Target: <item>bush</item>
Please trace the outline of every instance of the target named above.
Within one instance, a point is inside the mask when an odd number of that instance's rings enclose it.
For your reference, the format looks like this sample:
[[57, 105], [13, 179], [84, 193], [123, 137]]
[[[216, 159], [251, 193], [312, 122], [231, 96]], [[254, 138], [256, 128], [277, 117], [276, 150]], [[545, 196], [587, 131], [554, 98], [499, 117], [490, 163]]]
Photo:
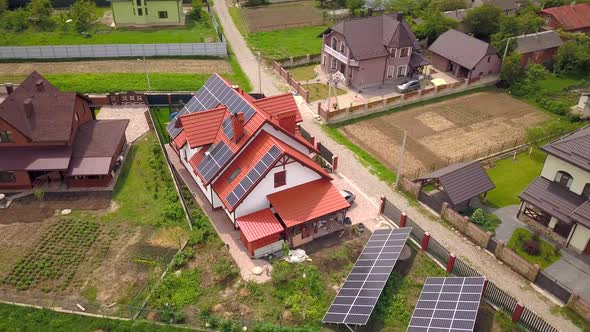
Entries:
[[192, 7], [191, 11], [187, 14], [187, 17], [192, 20], [197, 21], [201, 19], [202, 18], [203, 8], [203, 4], [202, 0], [193, 0], [192, 3]]
[[473, 212], [470, 218], [471, 221], [476, 224], [481, 228], [487, 231], [494, 233], [496, 228], [501, 224], [501, 219], [494, 214], [488, 213], [479, 208]]
[[232, 261], [224, 257], [217, 260], [214, 265], [213, 270], [217, 276], [217, 280], [223, 282], [234, 279], [238, 274], [237, 268], [234, 265]]
[[71, 20], [72, 18], [76, 31], [81, 32], [87, 31], [93, 23], [97, 20], [96, 11], [96, 5], [92, 2], [88, 0], [78, 0], [70, 7], [68, 15]]
[[530, 239], [523, 242], [522, 249], [530, 255], [536, 256], [540, 254], [540, 244], [538, 240], [532, 239]]
[[15, 9], [17, 10], [8, 11], [4, 12], [0, 17], [0, 28], [10, 31], [17, 32], [23, 31], [27, 29], [29, 25], [28, 20], [29, 15], [27, 11], [23, 9]]

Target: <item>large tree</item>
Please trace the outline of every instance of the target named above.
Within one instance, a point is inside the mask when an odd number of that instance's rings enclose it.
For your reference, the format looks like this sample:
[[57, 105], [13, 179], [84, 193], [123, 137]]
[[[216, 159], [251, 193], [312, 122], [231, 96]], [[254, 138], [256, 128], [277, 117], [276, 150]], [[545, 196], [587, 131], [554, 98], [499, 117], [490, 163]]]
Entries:
[[75, 27], [77, 31], [82, 32], [88, 30], [93, 23], [97, 20], [96, 9], [95, 3], [88, 0], [77, 0], [70, 8], [69, 12], [69, 16], [73, 21]]
[[513, 53], [505, 58], [502, 63], [501, 74], [500, 76], [501, 80], [507, 82], [510, 86], [517, 81], [522, 75], [521, 65], [520, 60], [521, 62], [521, 56], [517, 53]]
[[430, 3], [430, 7], [435, 10], [443, 12], [447, 11], [451, 11], [461, 9], [467, 8], [467, 1], [465, 0], [432, 0]]
[[429, 44], [435, 41], [441, 34], [450, 29], [456, 28], [458, 26], [458, 22], [452, 19], [445, 16], [440, 12], [431, 10], [423, 13], [422, 17], [422, 22], [414, 27], [413, 29], [418, 39], [427, 39]]
[[35, 25], [41, 28], [46, 28], [50, 26], [52, 22], [52, 18], [51, 16], [53, 12], [53, 8], [50, 0], [33, 0], [28, 4], [27, 8], [30, 14], [31, 19]]
[[519, 35], [533, 33], [539, 31], [544, 23], [543, 19], [534, 13], [529, 12], [517, 15], [502, 15], [500, 18], [499, 31], [491, 36], [492, 44], [499, 52], [504, 52], [505, 48], [510, 44], [510, 50], [514, 48], [515, 44], [512, 39], [508, 44], [508, 39]]
[[491, 4], [485, 4], [483, 5], [469, 10], [463, 22], [469, 31], [473, 33], [478, 38], [487, 38], [499, 31], [499, 22], [500, 18], [503, 14], [501, 9]]

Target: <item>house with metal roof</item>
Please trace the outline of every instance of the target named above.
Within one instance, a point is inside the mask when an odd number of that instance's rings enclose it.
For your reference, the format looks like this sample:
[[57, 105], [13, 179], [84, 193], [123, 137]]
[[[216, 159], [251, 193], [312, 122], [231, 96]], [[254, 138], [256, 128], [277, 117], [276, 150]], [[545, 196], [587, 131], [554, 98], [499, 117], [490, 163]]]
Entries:
[[556, 31], [550, 30], [551, 31], [546, 31], [519, 36], [515, 38], [516, 46], [515, 51], [521, 55], [521, 66], [524, 68], [532, 63], [541, 64], [546, 64], [552, 62], [556, 54], [558, 49], [563, 43], [559, 35]]
[[331, 182], [332, 176], [311, 158], [319, 151], [301, 136], [298, 125], [302, 119], [293, 96], [288, 93], [256, 100], [236, 86], [232, 85], [215, 73], [166, 127], [171, 139], [171, 145], [190, 174], [213, 208], [223, 210], [240, 233], [240, 237], [246, 249], [252, 257], [259, 257], [280, 250], [284, 240], [292, 247], [297, 247], [319, 237], [343, 229], [343, 223], [349, 204]]
[[539, 11], [539, 15], [545, 19], [545, 29], [552, 30], [562, 29], [569, 32], [579, 32], [590, 33], [590, 3], [582, 3], [576, 4], [574, 1], [572, 4], [544, 9]]
[[321, 68], [324, 72], [329, 74], [340, 72], [344, 77], [346, 85], [356, 88], [362, 88], [386, 84], [398, 84], [421, 72], [423, 67], [430, 62], [419, 53], [420, 49], [418, 41], [410, 27], [400, 13], [377, 16], [362, 17], [343, 21], [327, 29], [322, 33]]
[[564, 246], [586, 254], [590, 256], [590, 125], [560, 138], [540, 148], [548, 154], [540, 176], [533, 181], [520, 195], [521, 203], [518, 214], [518, 218], [549, 235]]
[[90, 106], [90, 102], [85, 96], [75, 93], [65, 93], [61, 92], [37, 72], [33, 72], [15, 89], [8, 87], [8, 96], [0, 104], [0, 182], [0, 190], [9, 191], [37, 188], [105, 187], [111, 184], [113, 171], [120, 162], [122, 151], [126, 143], [125, 133], [129, 120], [95, 120]]
[[182, 1], [178, 0], [109, 0], [113, 16], [113, 22], [116, 27], [139, 27], [162, 26], [175, 26], [184, 25], [185, 19], [185, 14], [183, 11]]
[[469, 80], [483, 77], [485, 75], [495, 75], [500, 72], [501, 64], [500, 58], [497, 51], [492, 45], [457, 30], [451, 29], [440, 35], [430, 47], [432, 66], [441, 71], [446, 72], [458, 78], [464, 78]]

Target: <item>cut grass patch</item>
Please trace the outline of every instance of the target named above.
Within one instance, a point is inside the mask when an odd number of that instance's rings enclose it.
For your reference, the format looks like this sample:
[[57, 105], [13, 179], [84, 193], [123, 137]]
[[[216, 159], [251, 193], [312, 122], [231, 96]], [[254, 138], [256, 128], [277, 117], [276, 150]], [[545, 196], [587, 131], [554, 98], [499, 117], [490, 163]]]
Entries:
[[322, 128], [334, 141], [346, 147], [354, 153], [356, 157], [363, 166], [367, 167], [371, 173], [377, 176], [380, 180], [389, 184], [393, 184], [396, 178], [396, 174], [388, 168], [372, 155], [353, 143], [336, 128], [325, 124]]
[[171, 110], [167, 107], [157, 107], [152, 109], [152, 113], [155, 123], [156, 129], [161, 138], [164, 143], [170, 143], [170, 137], [167, 133], [166, 128], [166, 123], [170, 122], [170, 116]]
[[314, 68], [319, 64], [315, 63], [313, 64], [312, 64], [301, 66], [290, 68], [288, 70], [291, 74], [294, 79], [298, 81], [302, 82], [313, 79], [316, 77], [316, 72], [315, 74]]
[[259, 51], [266, 57], [273, 59], [282, 59], [292, 57], [304, 56], [308, 54], [316, 54], [320, 53], [322, 40], [319, 36], [327, 27], [323, 26], [312, 26], [308, 27], [280, 30], [254, 33], [247, 36], [247, 41], [250, 47], [255, 51]]
[[512, 235], [507, 244], [507, 246], [529, 262], [533, 264], [538, 264], [543, 269], [544, 269], [555, 262], [561, 257], [561, 253], [558, 248], [553, 247], [550, 243], [542, 239], [539, 239], [539, 255], [531, 255], [522, 248], [523, 244], [528, 240], [533, 239], [534, 234], [524, 228], [517, 228]]
[[504, 159], [496, 162], [495, 166], [486, 171], [495, 185], [494, 189], [488, 192], [487, 196], [488, 204], [494, 207], [502, 207], [521, 203], [518, 196], [534, 179], [540, 175], [545, 160], [546, 154], [540, 150], [534, 149], [531, 155], [525, 152], [517, 155], [515, 161], [511, 158]]
[[[311, 102], [328, 98], [328, 85], [323, 83], [311, 83], [309, 84], [302, 84], [303, 88], [309, 91], [309, 102]], [[337, 89], [337, 95], [342, 95], [347, 93], [347, 91], [341, 89]]]

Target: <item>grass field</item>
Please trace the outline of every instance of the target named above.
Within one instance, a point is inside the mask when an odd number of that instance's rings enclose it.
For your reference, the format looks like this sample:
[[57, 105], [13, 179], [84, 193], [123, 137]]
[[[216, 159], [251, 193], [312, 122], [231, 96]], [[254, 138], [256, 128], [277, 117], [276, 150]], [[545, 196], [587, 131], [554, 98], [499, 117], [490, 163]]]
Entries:
[[548, 242], [542, 239], [539, 239], [539, 255], [532, 255], [526, 252], [522, 247], [524, 242], [533, 238], [533, 234], [525, 228], [516, 228], [511, 237], [507, 243], [507, 247], [511, 249], [530, 263], [537, 264], [543, 269], [544, 269], [558, 260], [561, 256], [560, 252]]
[[[309, 91], [309, 102], [311, 102], [328, 98], [328, 85], [321, 83], [311, 83], [309, 84], [302, 84], [303, 88]], [[337, 89], [337, 95], [342, 95], [347, 93], [347, 91], [341, 89]]]
[[157, 130], [161, 138], [165, 143], [169, 143], [170, 138], [166, 131], [166, 123], [170, 121], [170, 109], [167, 107], [160, 107], [153, 109], [153, 114], [155, 115], [154, 120], [156, 123]]
[[304, 56], [308, 54], [318, 54], [321, 50], [322, 39], [318, 36], [327, 28], [324, 26], [312, 26], [308, 27], [280, 30], [251, 33], [246, 39], [251, 49], [255, 51], [260, 51], [263, 56], [273, 59], [282, 59], [290, 57]]
[[312, 64], [308, 65], [300, 66], [288, 69], [289, 73], [298, 81], [302, 82], [313, 79], [316, 77], [316, 72], [315, 74], [314, 68], [319, 65], [316, 63], [317, 64]]
[[539, 150], [535, 149], [531, 155], [527, 153], [519, 153], [514, 161], [511, 157], [496, 162], [494, 167], [488, 169], [487, 172], [495, 186], [493, 190], [489, 191], [487, 195], [488, 204], [493, 207], [502, 207], [521, 203], [518, 196], [534, 179], [540, 175], [544, 162], [546, 154]]

